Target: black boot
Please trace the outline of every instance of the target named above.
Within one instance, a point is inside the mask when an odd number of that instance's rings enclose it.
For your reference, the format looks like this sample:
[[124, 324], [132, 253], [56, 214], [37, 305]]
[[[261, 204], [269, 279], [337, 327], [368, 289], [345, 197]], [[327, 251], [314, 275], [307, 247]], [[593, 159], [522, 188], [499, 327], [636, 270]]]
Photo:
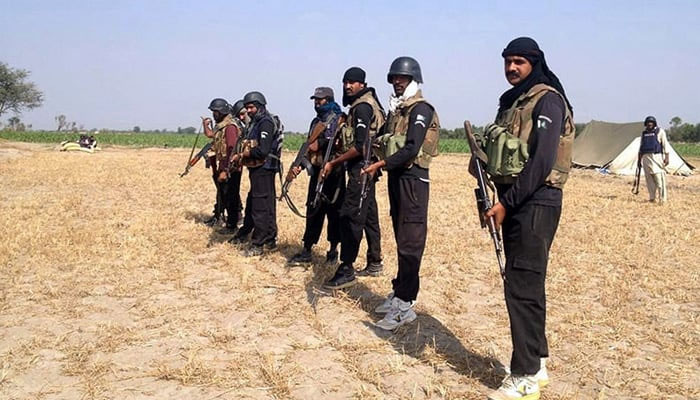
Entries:
[[346, 288], [352, 286], [357, 283], [355, 276], [354, 268], [350, 265], [343, 263], [338, 268], [333, 278], [332, 278], [327, 282], [323, 285], [323, 288], [329, 290], [334, 290]]
[[312, 256], [311, 249], [304, 247], [301, 251], [292, 256], [290, 260], [288, 261], [288, 265], [293, 266], [303, 266], [312, 263]]
[[373, 277], [377, 277], [382, 275], [383, 269], [383, 265], [382, 261], [371, 261], [373, 262], [368, 262], [366, 266], [363, 270], [357, 271], [357, 276], [367, 277], [368, 276]]
[[232, 238], [228, 240], [228, 242], [234, 245], [242, 245], [248, 242], [249, 238], [249, 233], [242, 233], [240, 228]]
[[335, 266], [337, 264], [339, 255], [338, 252], [334, 247], [326, 253], [326, 259], [324, 264], [329, 267], [331, 266]]
[[272, 239], [264, 243], [263, 247], [266, 252], [275, 251], [277, 250], [277, 243], [276, 239]]

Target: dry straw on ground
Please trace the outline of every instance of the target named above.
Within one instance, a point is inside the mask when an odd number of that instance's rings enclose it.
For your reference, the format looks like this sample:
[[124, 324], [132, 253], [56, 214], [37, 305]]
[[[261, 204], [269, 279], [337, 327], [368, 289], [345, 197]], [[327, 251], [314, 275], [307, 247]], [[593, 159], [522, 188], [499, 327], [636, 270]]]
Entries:
[[[46, 147], [0, 143], [0, 267], [0, 398], [25, 399], [105, 398], [254, 399], [481, 399], [503, 376], [498, 367], [509, 359], [510, 339], [500, 280], [487, 234], [479, 229], [472, 198], [473, 180], [465, 174], [466, 156], [441, 156], [431, 169], [432, 179], [428, 244], [422, 270], [417, 321], [390, 334], [374, 330], [372, 309], [390, 289], [389, 277], [396, 272], [396, 256], [388, 214], [385, 181], [378, 186], [386, 276], [364, 280], [349, 292], [327, 297], [317, 289], [330, 272], [321, 267], [325, 242], [314, 251], [317, 264], [309, 270], [285, 268], [284, 259], [298, 250], [304, 222], [279, 204], [278, 211], [280, 251], [261, 258], [245, 259], [218, 234], [200, 223], [210, 212], [214, 197], [209, 171], [198, 165], [187, 178], [177, 178], [189, 151], [108, 149], [99, 154], [61, 153]], [[700, 398], [700, 338], [698, 292], [698, 266], [700, 177], [669, 178], [670, 204], [664, 207], [646, 203], [644, 188], [639, 196], [630, 195], [630, 179], [575, 170], [566, 189], [564, 210], [548, 273], [548, 335], [550, 342], [552, 384], [544, 390], [543, 399], [671, 399]], [[302, 202], [306, 178], [294, 184], [292, 196]]]

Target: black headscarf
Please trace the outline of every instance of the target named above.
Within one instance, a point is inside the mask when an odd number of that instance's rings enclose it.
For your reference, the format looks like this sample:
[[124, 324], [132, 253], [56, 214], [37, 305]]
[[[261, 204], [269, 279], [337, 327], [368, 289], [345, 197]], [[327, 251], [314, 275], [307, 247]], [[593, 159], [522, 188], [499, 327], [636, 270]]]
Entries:
[[544, 54], [540, 49], [536, 41], [528, 37], [520, 37], [511, 41], [502, 53], [502, 57], [513, 56], [520, 56], [526, 58], [532, 66], [532, 72], [522, 81], [501, 95], [499, 102], [499, 112], [509, 109], [518, 97], [527, 92], [536, 84], [543, 83], [551, 86], [559, 92], [564, 98], [570, 111], [573, 113], [573, 109], [558, 78], [547, 66]]

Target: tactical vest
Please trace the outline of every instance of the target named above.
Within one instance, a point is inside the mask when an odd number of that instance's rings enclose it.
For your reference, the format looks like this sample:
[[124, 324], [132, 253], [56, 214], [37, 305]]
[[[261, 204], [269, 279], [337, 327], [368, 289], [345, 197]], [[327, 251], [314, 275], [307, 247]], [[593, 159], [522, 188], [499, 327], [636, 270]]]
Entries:
[[659, 128], [655, 127], [652, 131], [648, 131], [645, 129], [642, 134], [641, 140], [640, 153], [644, 154], [651, 153], [662, 153], [662, 146], [658, 138]]
[[279, 159], [280, 155], [276, 154], [279, 142], [278, 126], [275, 120], [270, 113], [266, 111], [264, 115], [258, 120], [251, 123], [247, 131], [246, 138], [243, 142], [242, 145], [243, 150], [250, 150], [258, 146], [261, 138], [261, 133], [260, 126], [263, 121], [269, 120], [273, 125], [273, 131], [267, 133], [274, 136], [270, 149], [270, 151], [265, 159], [249, 159], [244, 161], [243, 165], [253, 168], [257, 167], [261, 165], [266, 169], [275, 171], [279, 170], [280, 163]]
[[[226, 117], [220, 122], [216, 124], [215, 129], [212, 148], [218, 164], [221, 165], [220, 163], [226, 158], [227, 154], [227, 147], [225, 133], [226, 127], [230, 125], [237, 125], [231, 115], [226, 115]], [[242, 132], [239, 126], [236, 127], [239, 128], [239, 134]]]
[[[323, 121], [318, 118], [315, 118], [310, 130], [309, 134], [314, 131], [315, 125], [321, 122], [326, 123], [326, 129], [321, 135], [327, 140], [333, 139], [337, 130], [343, 127], [338, 123], [341, 115], [334, 112], [329, 112], [325, 120]], [[316, 151], [308, 150], [308, 158], [312, 165], [319, 167], [323, 164], [325, 153], [324, 149], [320, 148]], [[332, 146], [335, 144], [329, 142], [327, 146]]]
[[439, 154], [438, 149], [440, 123], [438, 115], [432, 106], [423, 97], [420, 89], [418, 92], [401, 104], [397, 110], [389, 114], [385, 128], [385, 133], [376, 140], [377, 146], [373, 147], [378, 158], [385, 159], [389, 157], [405, 146], [406, 136], [409, 126], [410, 114], [417, 104], [422, 103], [428, 104], [433, 110], [433, 115], [431, 121], [426, 125], [427, 131], [423, 142], [416, 157], [407, 164], [406, 169], [415, 163], [422, 168], [429, 168], [430, 161]]
[[366, 103], [371, 106], [373, 114], [369, 127], [367, 140], [372, 140], [384, 124], [385, 120], [385, 117], [380, 106], [377, 102], [371, 90], [368, 91], [358, 98], [352, 103], [348, 112], [348, 118], [346, 126], [341, 132], [341, 148], [342, 152], [346, 152], [355, 145], [355, 134], [354, 130], [355, 122], [354, 110], [356, 106], [362, 103]]
[[482, 145], [488, 157], [487, 170], [495, 183], [512, 184], [525, 165], [529, 157], [529, 141], [533, 126], [532, 116], [535, 105], [545, 94], [551, 91], [560, 96], [566, 109], [563, 132], [560, 137], [555, 163], [544, 184], [561, 189], [567, 180], [571, 165], [572, 151], [575, 129], [572, 115], [563, 96], [552, 87], [544, 84], [537, 84], [516, 100], [510, 108], [499, 113], [494, 124], [490, 124], [485, 127]]

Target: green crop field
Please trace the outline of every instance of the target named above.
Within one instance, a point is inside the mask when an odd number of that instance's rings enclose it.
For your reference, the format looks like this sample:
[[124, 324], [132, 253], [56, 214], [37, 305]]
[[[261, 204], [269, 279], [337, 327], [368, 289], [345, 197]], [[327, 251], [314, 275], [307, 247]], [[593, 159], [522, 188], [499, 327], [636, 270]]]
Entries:
[[700, 157], [700, 143], [676, 143], [672, 145], [676, 151], [683, 157]]
[[[96, 136], [101, 147], [112, 145], [144, 148], [149, 147], [191, 147], [197, 135], [191, 134], [163, 133], [145, 133], [101, 133]], [[72, 133], [50, 132], [35, 131], [25, 132], [0, 131], [0, 139], [13, 141], [43, 143], [53, 143], [58, 144], [63, 141], [77, 141], [80, 134]], [[455, 139], [441, 138], [439, 144], [439, 153], [467, 153], [469, 149], [465, 139]], [[700, 157], [700, 143], [675, 143], [674, 147], [679, 154], [684, 157]], [[286, 150], [298, 150], [305, 139], [305, 135], [299, 134], [286, 134], [284, 144]], [[203, 146], [207, 139], [200, 135], [198, 142], [198, 147]]]

